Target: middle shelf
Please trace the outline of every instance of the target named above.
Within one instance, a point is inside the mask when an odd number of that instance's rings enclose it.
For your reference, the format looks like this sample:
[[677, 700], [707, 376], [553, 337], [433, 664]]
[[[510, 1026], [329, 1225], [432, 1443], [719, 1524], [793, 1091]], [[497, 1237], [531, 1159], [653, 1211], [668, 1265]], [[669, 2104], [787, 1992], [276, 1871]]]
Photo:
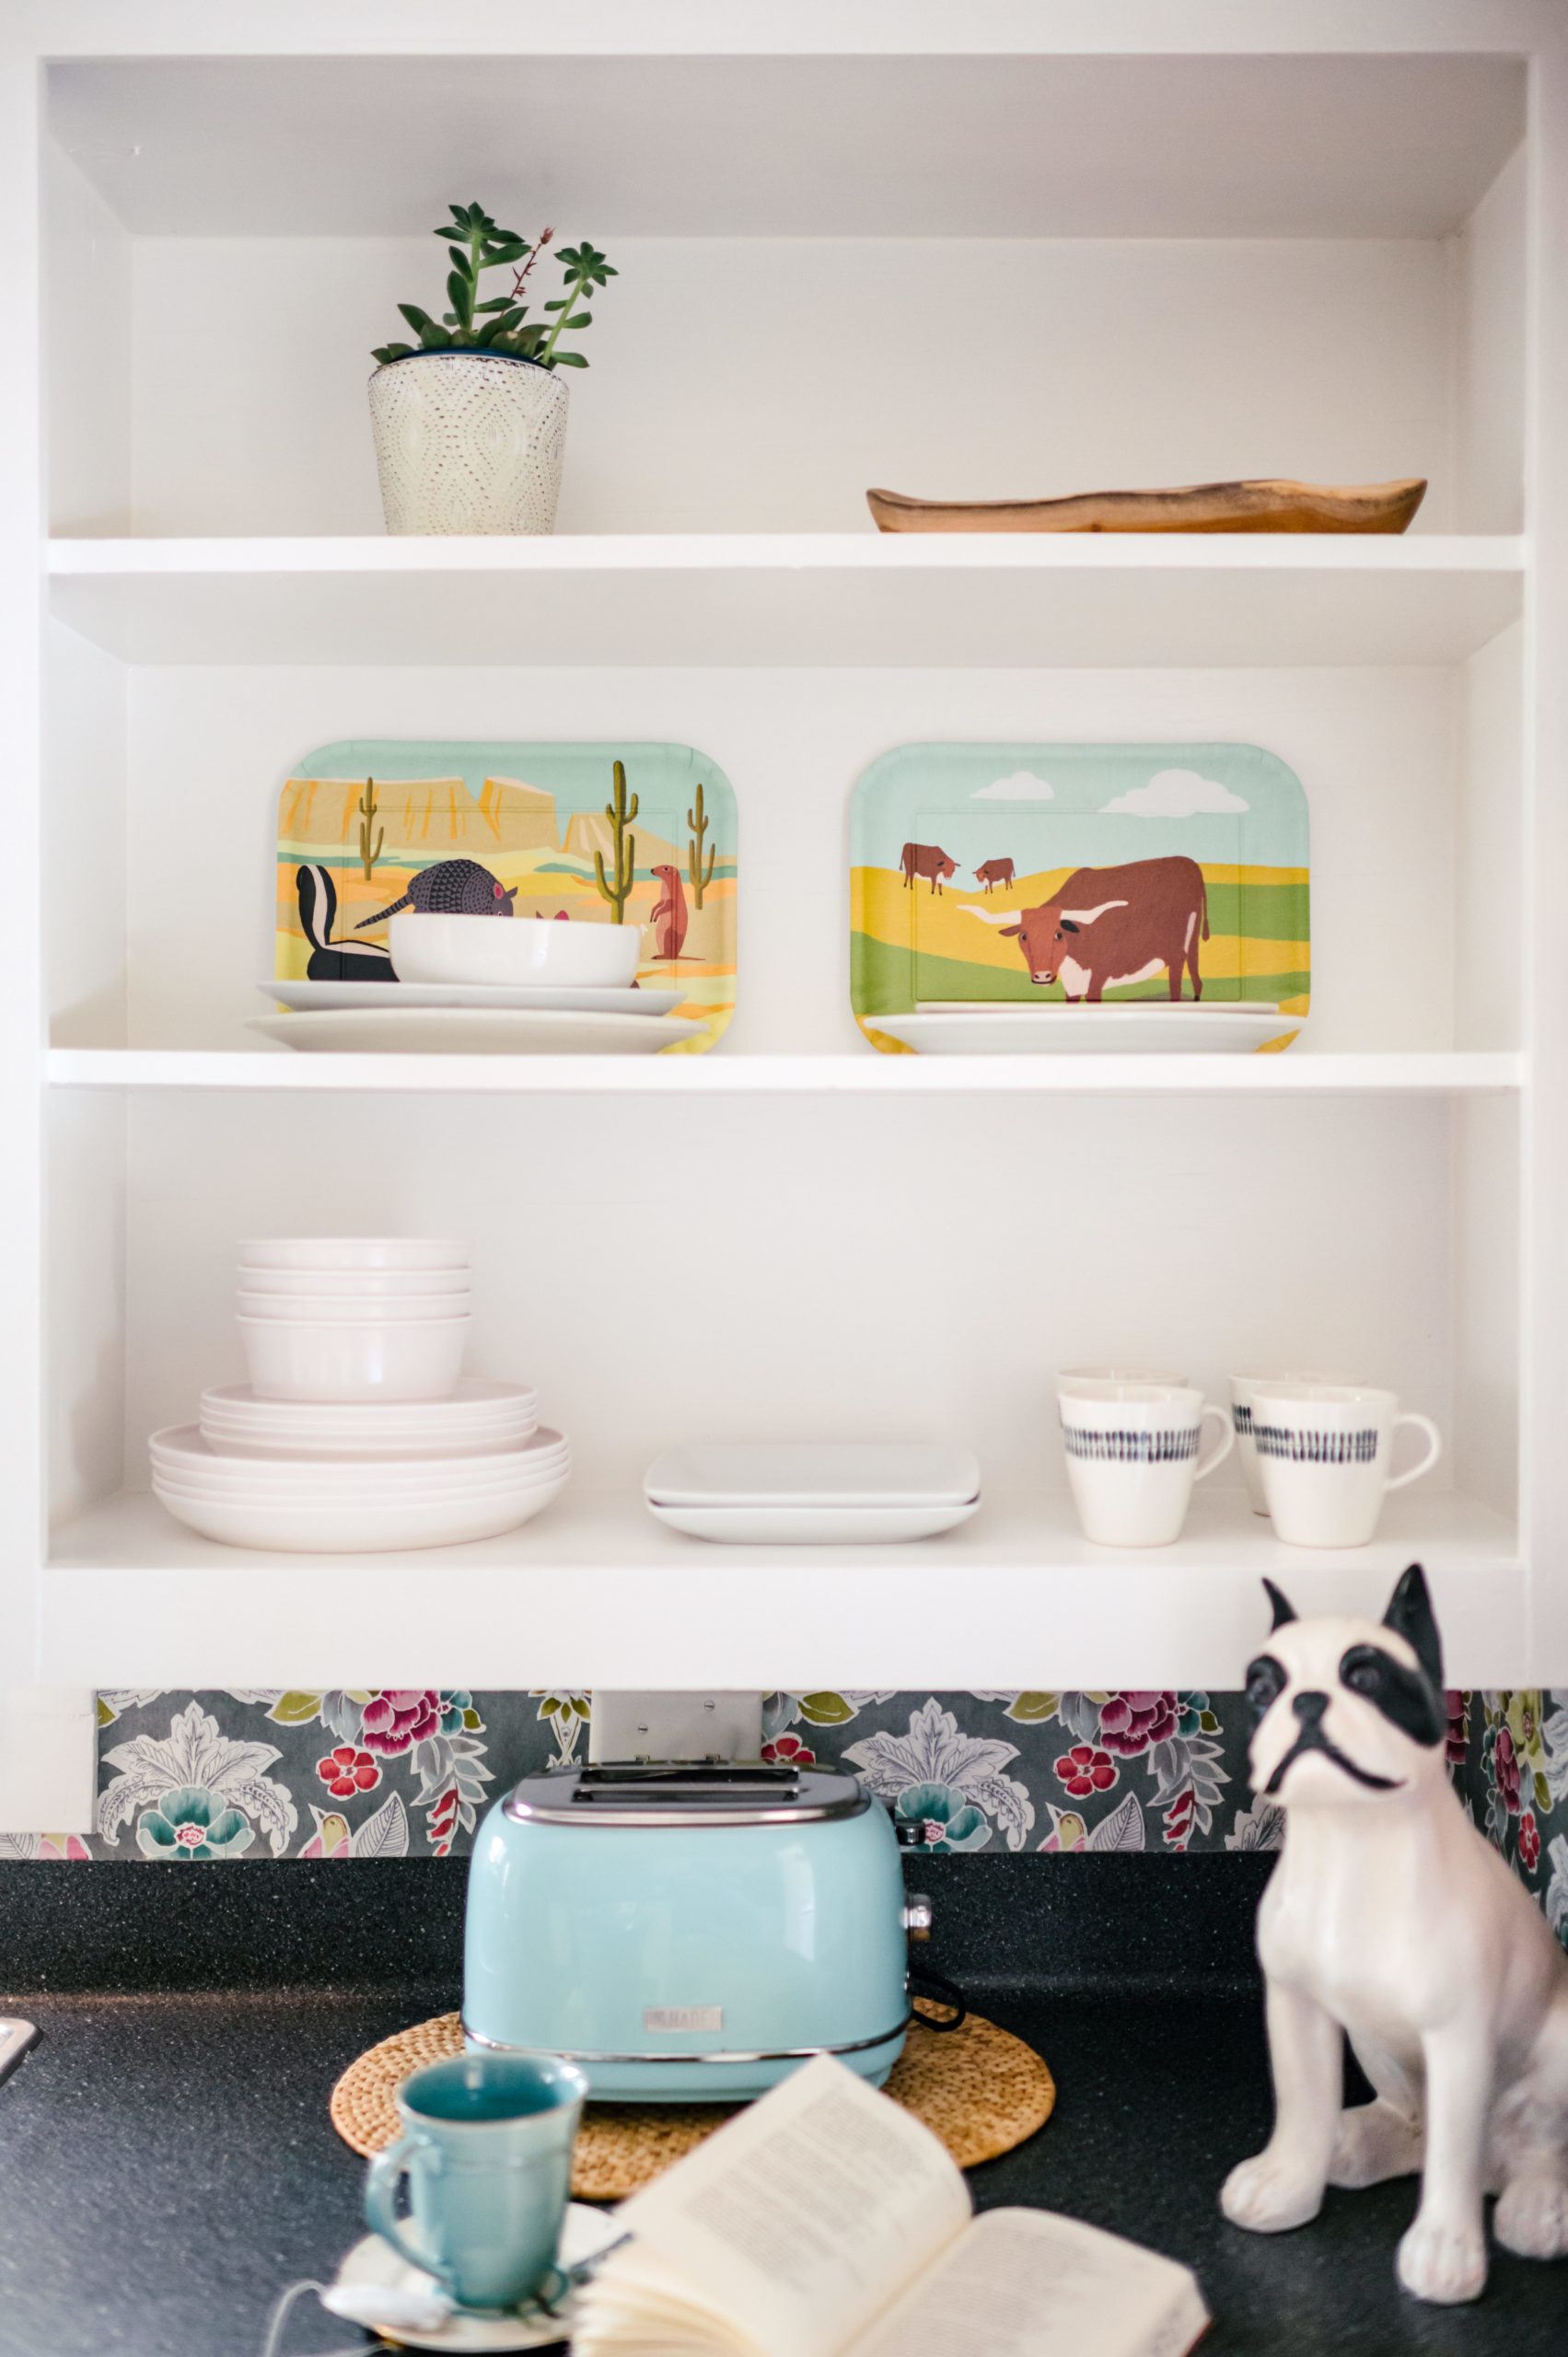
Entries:
[[749, 1094], [883, 1096], [970, 1093], [1057, 1096], [1219, 1096], [1233, 1097], [1506, 1095], [1523, 1086], [1527, 1059], [1511, 1051], [1222, 1055], [889, 1056], [875, 1054], [663, 1054], [655, 1056], [297, 1055], [263, 1050], [223, 1051], [54, 1048], [47, 1051], [47, 1078], [52, 1086], [99, 1089], [238, 1089], [319, 1093], [415, 1091], [446, 1094], [640, 1094], [722, 1097]]
[[1408, 538], [1191, 535], [882, 535], [865, 533], [613, 534], [523, 538], [58, 539], [50, 544], [51, 610], [60, 621], [127, 662], [161, 665], [689, 665], [754, 666], [1130, 667], [1450, 665], [1474, 654], [1520, 615], [1528, 543], [1519, 537], [1419, 534]]

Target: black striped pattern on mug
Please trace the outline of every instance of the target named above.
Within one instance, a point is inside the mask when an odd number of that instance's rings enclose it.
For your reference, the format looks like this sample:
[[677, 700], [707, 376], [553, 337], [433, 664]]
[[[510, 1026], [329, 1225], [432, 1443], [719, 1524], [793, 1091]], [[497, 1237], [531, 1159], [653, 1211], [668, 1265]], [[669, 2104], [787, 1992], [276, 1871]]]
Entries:
[[1200, 1444], [1200, 1428], [1149, 1430], [1099, 1430], [1063, 1425], [1066, 1454], [1085, 1461], [1146, 1464], [1179, 1463], [1196, 1457]]
[[1251, 1434], [1260, 1455], [1291, 1463], [1333, 1466], [1364, 1465], [1376, 1461], [1379, 1435], [1375, 1429], [1346, 1431], [1300, 1429], [1255, 1424]]
[[1252, 1410], [1249, 1404], [1232, 1404], [1232, 1418], [1235, 1430], [1238, 1436], [1247, 1437], [1252, 1433]]

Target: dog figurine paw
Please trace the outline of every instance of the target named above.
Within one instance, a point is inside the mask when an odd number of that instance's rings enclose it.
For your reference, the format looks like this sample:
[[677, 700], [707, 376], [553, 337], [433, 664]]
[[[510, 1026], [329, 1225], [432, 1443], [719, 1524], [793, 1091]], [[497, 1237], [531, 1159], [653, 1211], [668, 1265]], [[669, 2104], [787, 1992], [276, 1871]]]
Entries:
[[[1253, 1787], [1285, 1809], [1283, 1849], [1258, 1912], [1277, 2120], [1268, 2147], [1230, 2172], [1220, 2198], [1225, 2217], [1252, 2232], [1283, 2232], [1316, 2217], [1327, 2185], [1357, 2189], [1421, 2172], [1421, 2205], [1398, 2250], [1397, 2279], [1416, 2299], [1447, 2305], [1476, 2299], [1487, 2280], [1483, 2196], [1497, 2193], [1496, 2238], [1523, 2257], [1568, 2256], [1568, 1959], [1528, 1893], [1471, 1822], [1447, 1776], [1441, 1645], [1423, 1572], [1412, 1564], [1399, 1582], [1382, 1623], [1299, 1617], [1272, 1582], [1272, 1636], [1248, 1673]], [[1376, 2093], [1372, 2104], [1342, 2106], [1344, 2037]]]

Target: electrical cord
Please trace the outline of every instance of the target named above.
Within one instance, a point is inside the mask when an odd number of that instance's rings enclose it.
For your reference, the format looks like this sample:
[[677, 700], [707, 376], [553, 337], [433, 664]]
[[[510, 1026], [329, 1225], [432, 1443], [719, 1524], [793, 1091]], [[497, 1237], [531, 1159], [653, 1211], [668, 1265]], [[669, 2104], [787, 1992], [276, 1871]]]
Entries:
[[925, 2029], [938, 2033], [949, 2033], [960, 2027], [969, 2016], [968, 1999], [956, 1982], [923, 1964], [917, 1966], [912, 1963], [907, 1970], [912, 1996], [924, 1995], [956, 2009], [952, 2018], [939, 2019], [923, 2013], [916, 2013], [915, 2021]]

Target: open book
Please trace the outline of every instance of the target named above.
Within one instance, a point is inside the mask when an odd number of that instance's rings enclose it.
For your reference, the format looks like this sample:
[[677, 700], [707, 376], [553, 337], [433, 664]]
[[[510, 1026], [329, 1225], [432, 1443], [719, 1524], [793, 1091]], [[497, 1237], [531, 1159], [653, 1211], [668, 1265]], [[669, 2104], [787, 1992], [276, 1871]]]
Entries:
[[1182, 2357], [1209, 2322], [1195, 2278], [1181, 2265], [1093, 2227], [1048, 2212], [1012, 2207], [973, 2217], [967, 2183], [943, 2145], [918, 2119], [826, 2056], [809, 2062], [620, 2207], [616, 2220], [633, 2238], [613, 2253], [581, 2293], [574, 2357], [624, 2351], [656, 2357]]

